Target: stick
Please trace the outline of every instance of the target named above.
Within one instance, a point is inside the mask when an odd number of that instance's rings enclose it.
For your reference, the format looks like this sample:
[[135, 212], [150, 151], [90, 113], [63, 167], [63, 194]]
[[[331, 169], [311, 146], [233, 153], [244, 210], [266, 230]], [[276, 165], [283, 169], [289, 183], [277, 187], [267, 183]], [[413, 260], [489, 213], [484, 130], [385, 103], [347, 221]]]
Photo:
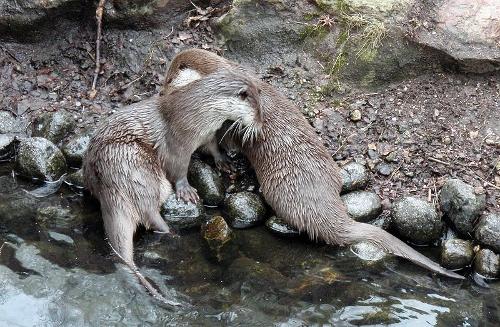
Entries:
[[449, 163], [444, 161], [431, 157], [429, 157], [428, 160], [431, 161], [443, 164], [444, 165], [450, 166], [449, 165], [451, 164]]
[[3, 248], [6, 243], [5, 241], [0, 247], [0, 256], [2, 252], [2, 250]]
[[102, 18], [105, 4], [107, 0], [99, 0], [98, 7], [97, 5], [96, 12], [97, 28], [96, 45], [95, 68], [91, 91], [90, 94], [90, 98], [93, 99], [96, 95], [97, 92], [96, 87], [98, 76], [101, 68], [100, 57], [100, 46], [102, 35]]

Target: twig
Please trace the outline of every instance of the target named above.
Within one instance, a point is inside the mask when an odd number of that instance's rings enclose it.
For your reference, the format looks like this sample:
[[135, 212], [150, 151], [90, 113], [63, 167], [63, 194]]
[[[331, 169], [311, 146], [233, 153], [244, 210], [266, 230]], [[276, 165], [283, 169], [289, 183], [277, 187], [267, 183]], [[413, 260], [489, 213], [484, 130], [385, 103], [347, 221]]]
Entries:
[[0, 255], [1, 255], [3, 247], [5, 246], [6, 242], [2, 242], [4, 243], [0, 246]]
[[97, 28], [96, 45], [95, 68], [91, 91], [90, 94], [90, 98], [93, 99], [96, 95], [97, 92], [96, 87], [98, 76], [101, 68], [100, 57], [100, 46], [102, 35], [102, 18], [105, 4], [107, 0], [99, 0], [99, 2], [96, 11]]
[[443, 164], [443, 165], [447, 165], [448, 166], [452, 164], [449, 163], [444, 161], [431, 157], [429, 157], [428, 160], [431, 161]]

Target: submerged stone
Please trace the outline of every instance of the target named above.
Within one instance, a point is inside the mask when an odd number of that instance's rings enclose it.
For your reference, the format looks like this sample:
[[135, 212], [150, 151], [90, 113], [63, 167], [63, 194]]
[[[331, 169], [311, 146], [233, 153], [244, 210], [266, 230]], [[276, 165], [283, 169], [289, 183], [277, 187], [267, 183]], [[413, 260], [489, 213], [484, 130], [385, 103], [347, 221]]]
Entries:
[[241, 192], [229, 195], [225, 202], [225, 209], [228, 215], [228, 219], [233, 228], [248, 228], [262, 223], [266, 216], [266, 210], [265, 203], [259, 195], [249, 192]]
[[211, 206], [217, 206], [223, 202], [225, 189], [221, 179], [217, 172], [210, 166], [200, 160], [193, 159], [189, 167], [188, 177], [190, 183], [197, 191], [204, 204]]
[[301, 233], [298, 230], [291, 226], [284, 220], [275, 216], [271, 216], [265, 223], [266, 227], [276, 234], [287, 236], [297, 236]]
[[219, 262], [228, 261], [232, 259], [237, 255], [236, 250], [236, 246], [234, 242], [234, 235], [231, 229], [227, 224], [223, 217], [219, 216], [214, 216], [202, 226], [201, 234], [203, 238], [206, 242], [213, 257]]
[[441, 219], [433, 205], [421, 199], [414, 197], [405, 197], [395, 203], [392, 209], [392, 222], [397, 232], [405, 238], [417, 244], [425, 244], [434, 241], [439, 238], [443, 227], [443, 224]]

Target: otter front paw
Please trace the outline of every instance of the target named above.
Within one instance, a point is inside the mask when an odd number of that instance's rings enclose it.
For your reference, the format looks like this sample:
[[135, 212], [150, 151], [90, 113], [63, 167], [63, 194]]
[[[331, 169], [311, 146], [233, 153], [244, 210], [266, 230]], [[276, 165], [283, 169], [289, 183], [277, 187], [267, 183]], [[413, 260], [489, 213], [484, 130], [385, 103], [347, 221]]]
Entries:
[[214, 158], [215, 164], [218, 170], [223, 171], [229, 173], [233, 170], [232, 166], [231, 166], [229, 158], [225, 155], [222, 155], [218, 158]]
[[179, 180], [176, 184], [176, 193], [177, 199], [181, 199], [186, 202], [191, 202], [195, 204], [199, 201], [199, 197], [197, 193], [197, 190], [190, 185], [187, 181], [187, 179]]

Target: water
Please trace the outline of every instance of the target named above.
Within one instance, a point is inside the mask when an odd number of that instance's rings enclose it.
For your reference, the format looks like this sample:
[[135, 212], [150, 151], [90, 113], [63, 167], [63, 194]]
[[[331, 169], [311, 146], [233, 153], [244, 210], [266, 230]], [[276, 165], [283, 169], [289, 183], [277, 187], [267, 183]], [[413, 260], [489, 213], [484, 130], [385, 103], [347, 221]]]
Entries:
[[167, 310], [147, 296], [127, 270], [116, 266], [105, 241], [98, 206], [93, 202], [68, 189], [43, 199], [32, 197], [22, 189], [31, 190], [37, 186], [12, 178], [9, 165], [3, 165], [0, 174], [0, 246], [4, 243], [0, 257], [0, 326], [275, 326], [498, 326], [500, 322], [500, 282], [494, 281], [477, 283], [471, 278], [463, 282], [437, 277], [409, 263], [393, 258], [378, 262], [363, 262], [347, 249], [337, 249], [321, 244], [314, 244], [304, 239], [289, 239], [278, 237], [262, 227], [237, 231], [235, 259], [221, 263], [214, 262], [197, 229], [181, 232], [180, 239], [168, 239], [140, 230], [136, 238], [136, 261], [144, 275], [151, 279], [168, 297], [184, 304], [177, 310]]

